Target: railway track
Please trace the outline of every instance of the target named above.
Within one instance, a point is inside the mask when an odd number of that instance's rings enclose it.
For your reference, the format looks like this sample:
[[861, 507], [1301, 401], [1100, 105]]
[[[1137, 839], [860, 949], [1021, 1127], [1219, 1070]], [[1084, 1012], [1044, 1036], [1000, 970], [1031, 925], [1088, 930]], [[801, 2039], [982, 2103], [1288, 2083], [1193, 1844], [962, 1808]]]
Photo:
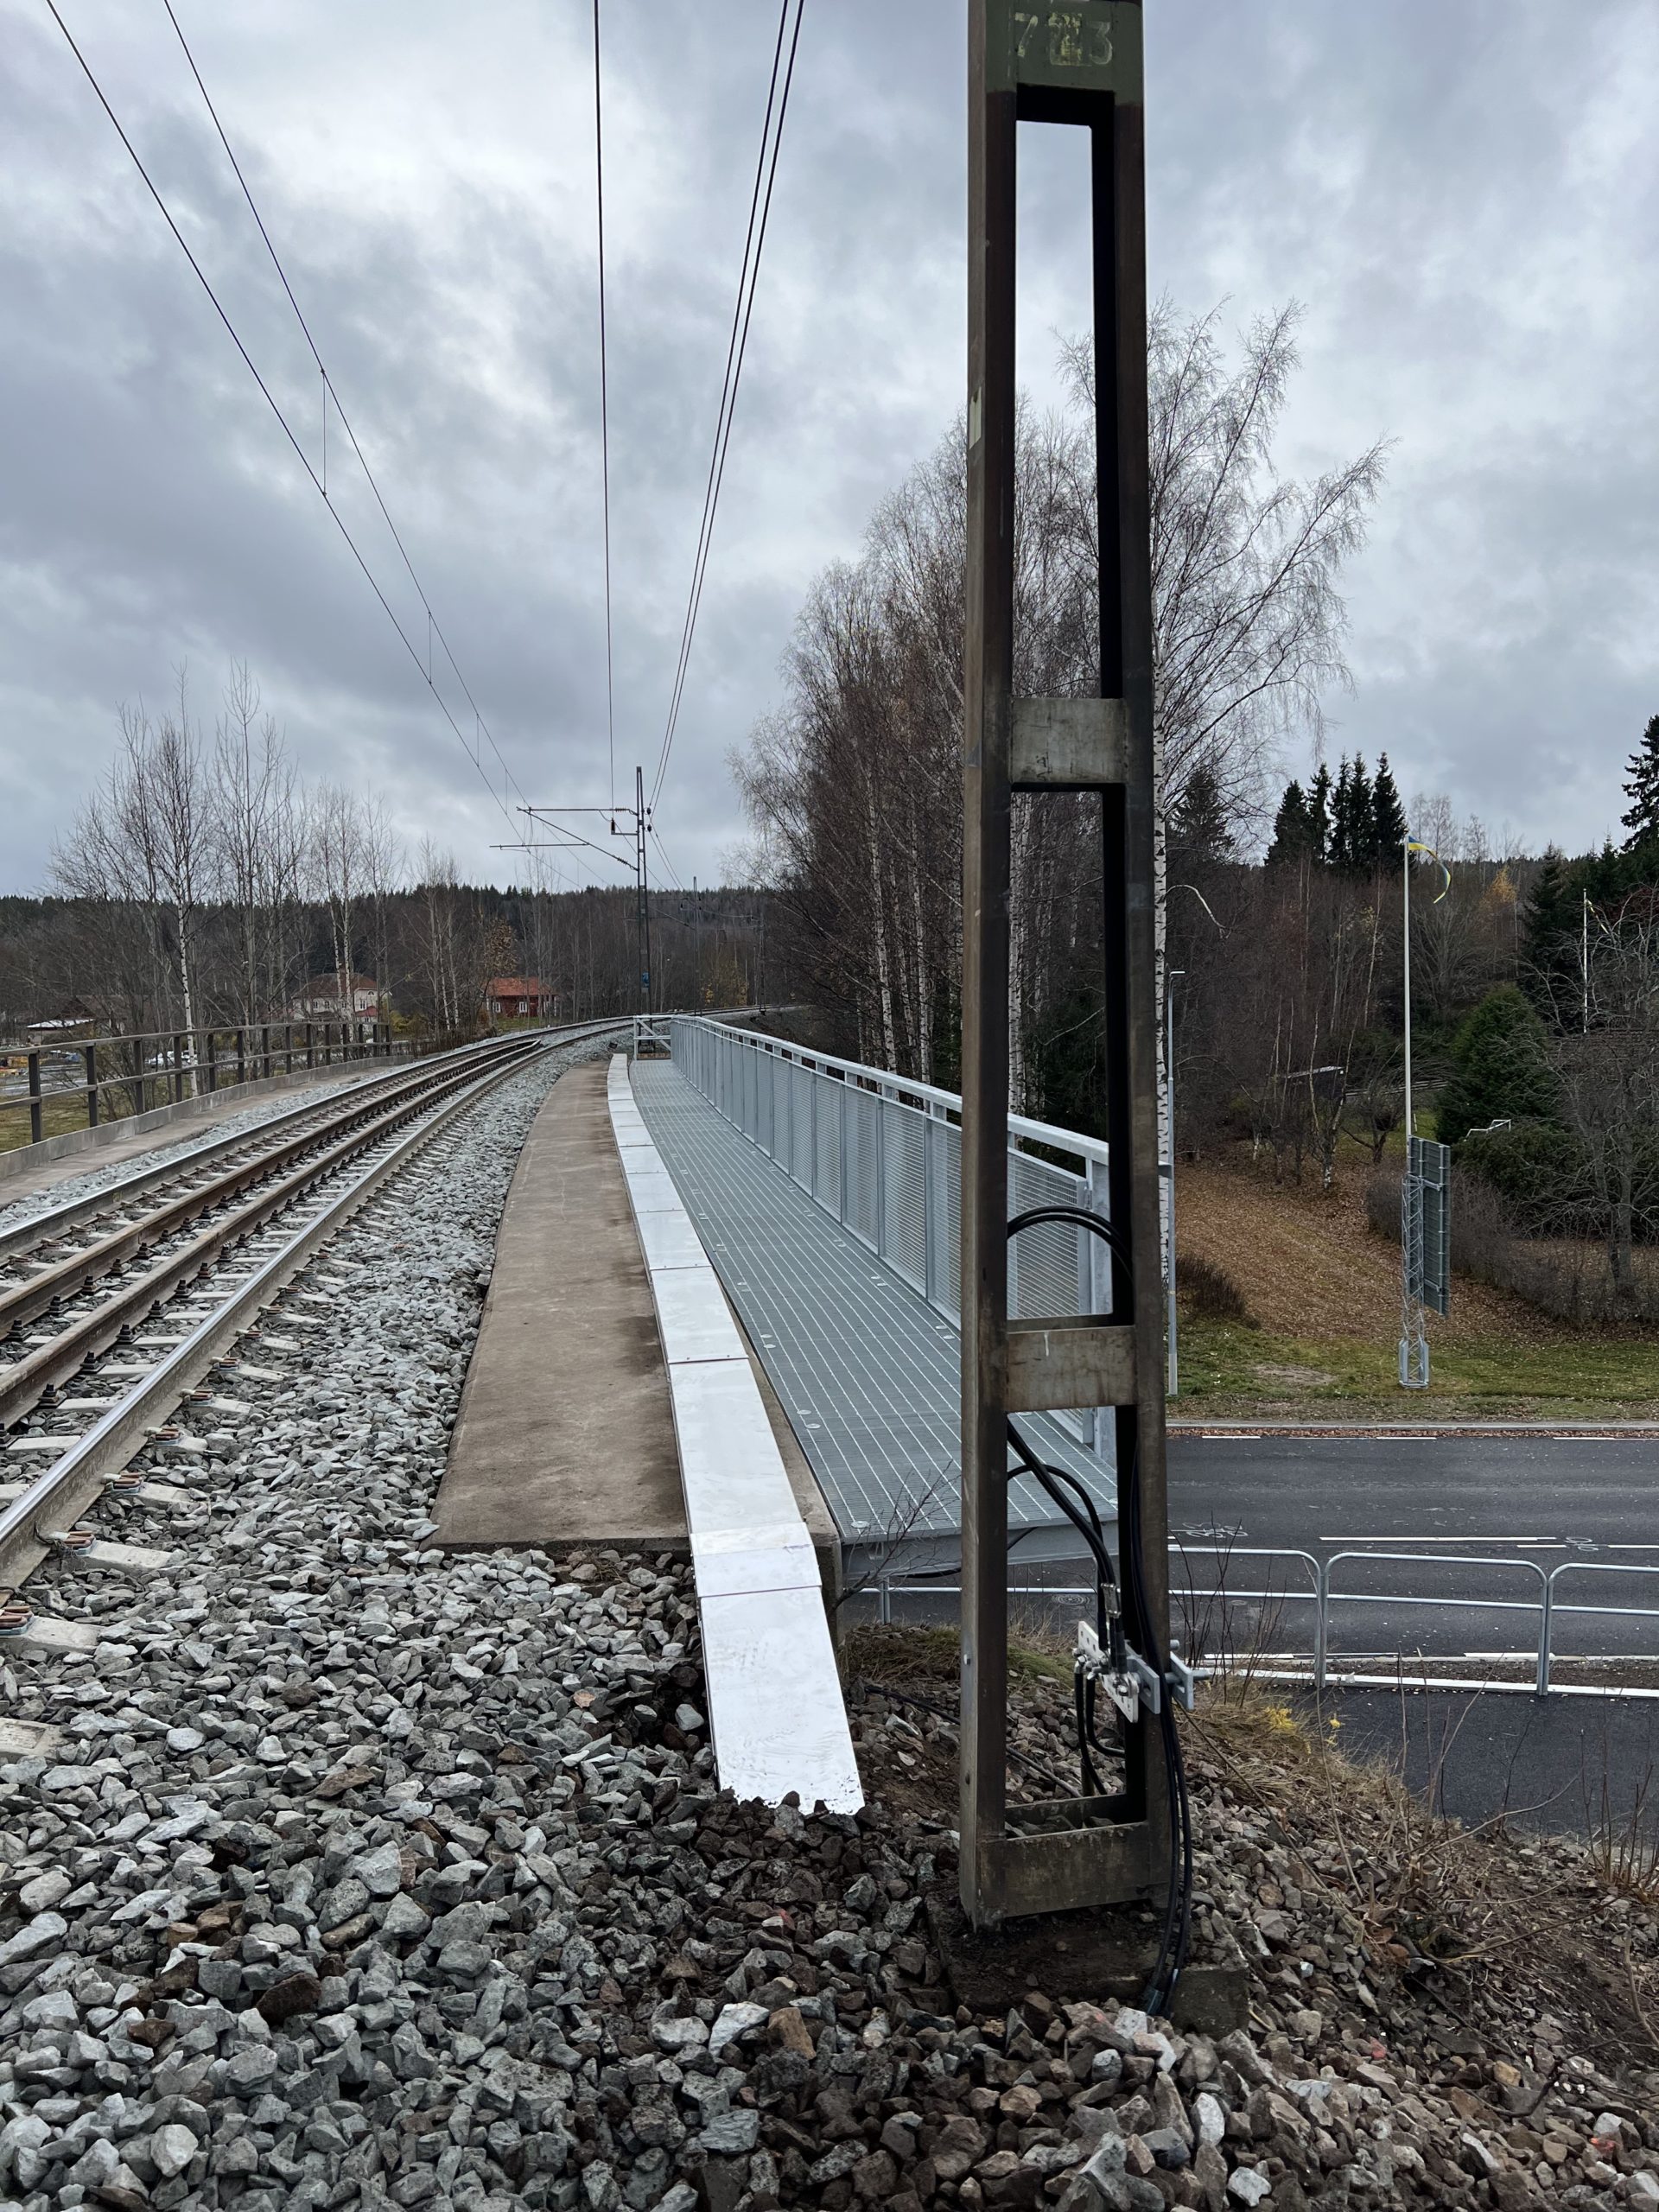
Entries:
[[[96, 1630], [35, 1611], [22, 1586], [54, 1552], [73, 1551], [88, 1562], [142, 1574], [168, 1555], [99, 1539], [81, 1518], [108, 1488], [127, 1491], [143, 1503], [176, 1509], [192, 1497], [188, 1440], [168, 1430], [168, 1417], [190, 1397], [233, 1418], [245, 1409], [202, 1382], [359, 1207], [480, 1098], [550, 1048], [611, 1033], [613, 1021], [473, 1047], [321, 1103], [299, 1109], [29, 1221], [0, 1241], [0, 1424], [8, 1480], [0, 1481], [0, 1643], [50, 1651], [92, 1648]], [[128, 1475], [128, 1464], [148, 1444], [180, 1452], [178, 1484]], [[299, 1312], [297, 1299], [282, 1319], [300, 1338], [270, 1339], [290, 1352], [327, 1325], [325, 1312]]]

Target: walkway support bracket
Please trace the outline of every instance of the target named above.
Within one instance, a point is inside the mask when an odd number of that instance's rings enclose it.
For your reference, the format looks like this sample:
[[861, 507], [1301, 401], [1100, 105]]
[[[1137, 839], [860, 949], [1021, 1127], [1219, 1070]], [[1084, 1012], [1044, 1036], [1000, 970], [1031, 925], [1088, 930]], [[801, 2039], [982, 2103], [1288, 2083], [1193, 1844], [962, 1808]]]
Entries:
[[[1144, 1719], [1128, 1727], [1127, 1784], [1121, 1796], [1009, 1807], [1007, 1759], [1007, 1413], [1050, 1402], [1113, 1408], [1121, 1528], [1129, 1529], [1128, 1485], [1139, 1482], [1142, 1609], [1125, 1613], [1130, 1643], [1169, 1649], [1155, 1064], [1153, 693], [1144, 222], [1144, 122], [1140, 0], [1076, 0], [1065, 7], [970, 0], [967, 619], [965, 679], [961, 1296], [963, 1363], [961, 1900], [975, 1925], [1065, 1908], [1160, 1897], [1166, 1882], [1169, 1811], [1160, 1745]], [[1066, 1316], [1010, 1332], [1007, 1242], [1011, 830], [1014, 792], [1100, 791], [1104, 912], [1104, 1100], [1109, 1215], [1124, 1248], [1112, 1266], [1114, 1328]], [[1100, 675], [1097, 700], [1016, 700], [1014, 623], [1016, 133], [1020, 121], [1085, 130], [1090, 139], [1098, 496]]]

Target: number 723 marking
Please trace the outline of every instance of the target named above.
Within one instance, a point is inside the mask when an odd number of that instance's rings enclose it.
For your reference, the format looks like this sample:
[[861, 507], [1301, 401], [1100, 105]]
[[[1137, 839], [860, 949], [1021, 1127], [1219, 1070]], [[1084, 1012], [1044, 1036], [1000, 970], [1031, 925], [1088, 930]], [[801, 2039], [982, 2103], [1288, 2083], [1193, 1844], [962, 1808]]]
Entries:
[[1042, 31], [1046, 31], [1046, 61], [1054, 67], [1097, 68], [1109, 66], [1115, 57], [1109, 24], [1103, 20], [1090, 21], [1080, 10], [1013, 10], [1016, 60], [1026, 60]]

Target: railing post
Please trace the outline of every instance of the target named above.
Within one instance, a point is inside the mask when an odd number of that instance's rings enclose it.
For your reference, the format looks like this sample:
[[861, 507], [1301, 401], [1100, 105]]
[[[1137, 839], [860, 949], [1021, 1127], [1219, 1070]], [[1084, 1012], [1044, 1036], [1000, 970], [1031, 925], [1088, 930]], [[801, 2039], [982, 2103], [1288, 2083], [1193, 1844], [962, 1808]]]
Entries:
[[99, 1100], [97, 1073], [96, 1043], [88, 1043], [84, 1049], [87, 1092], [87, 1125], [90, 1129], [98, 1127], [99, 1121]]
[[1323, 1694], [1326, 1687], [1328, 1653], [1329, 1565], [1322, 1559], [1317, 1561], [1315, 1584], [1316, 1602], [1315, 1608], [1314, 1686], [1317, 1693]]
[[40, 1143], [43, 1138], [43, 1111], [41, 1101], [41, 1065], [40, 1051], [36, 1048], [29, 1051], [27, 1056], [28, 1080], [31, 1143]]
[[1540, 1608], [1539, 1637], [1535, 1679], [1535, 1694], [1541, 1698], [1548, 1696], [1550, 1689], [1554, 1599], [1555, 1576], [1562, 1570], [1557, 1567], [1545, 1575]]
[[925, 1107], [922, 1123], [923, 1218], [924, 1222], [923, 1295], [929, 1306], [937, 1305], [936, 1287], [938, 1274], [935, 1252], [938, 1211], [934, 1185], [936, 1169], [936, 1113], [931, 1101]]
[[185, 1041], [184, 1033], [174, 1033], [172, 1041], [172, 1058], [171, 1085], [173, 1103], [181, 1103], [184, 1096]]
[[837, 1086], [838, 1096], [837, 1140], [839, 1158], [838, 1174], [838, 1217], [842, 1226], [847, 1226], [849, 1222], [848, 1193], [848, 1117], [847, 1106], [848, 1085], [844, 1075]]
[[308, 1070], [315, 1069], [315, 1023], [308, 1019], [304, 1024], [304, 1045], [305, 1064]]
[[245, 1028], [238, 1025], [234, 1033], [234, 1043], [236, 1073], [236, 1081], [238, 1086], [245, 1083], [246, 1066], [245, 1041]]
[[206, 1047], [205, 1060], [207, 1073], [207, 1090], [210, 1096], [216, 1092], [218, 1068], [217, 1057], [217, 1033], [211, 1027], [206, 1033]]
[[877, 1090], [875, 1182], [876, 1255], [884, 1262], [887, 1258], [888, 1247], [887, 1214], [887, 1179], [886, 1174], [887, 1126], [890, 1091], [885, 1087]]

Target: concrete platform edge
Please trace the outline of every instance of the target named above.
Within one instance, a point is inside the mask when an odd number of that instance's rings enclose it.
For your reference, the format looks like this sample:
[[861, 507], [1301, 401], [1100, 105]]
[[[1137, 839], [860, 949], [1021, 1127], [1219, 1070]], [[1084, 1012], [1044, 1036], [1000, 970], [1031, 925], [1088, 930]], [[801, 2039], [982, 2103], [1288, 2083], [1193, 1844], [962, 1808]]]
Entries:
[[612, 1124], [652, 1286], [668, 1371], [702, 1627], [709, 1717], [721, 1786], [774, 1804], [785, 1796], [849, 1812], [863, 1802], [815, 1545], [758, 1382], [753, 1351], [739, 1333], [715, 1273], [644, 1131], [623, 1054], [613, 1055], [607, 1084]]

